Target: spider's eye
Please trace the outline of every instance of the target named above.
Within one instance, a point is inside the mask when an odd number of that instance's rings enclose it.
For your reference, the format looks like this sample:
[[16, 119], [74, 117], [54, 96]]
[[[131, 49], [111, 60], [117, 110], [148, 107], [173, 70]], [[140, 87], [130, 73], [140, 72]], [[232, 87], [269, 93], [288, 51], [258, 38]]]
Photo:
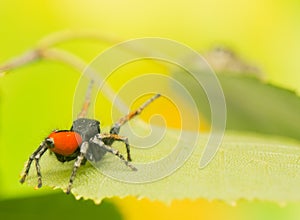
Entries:
[[49, 146], [51, 148], [55, 147], [54, 146], [54, 142], [53, 138], [49, 138], [49, 137], [45, 139], [45, 141], [48, 147]]

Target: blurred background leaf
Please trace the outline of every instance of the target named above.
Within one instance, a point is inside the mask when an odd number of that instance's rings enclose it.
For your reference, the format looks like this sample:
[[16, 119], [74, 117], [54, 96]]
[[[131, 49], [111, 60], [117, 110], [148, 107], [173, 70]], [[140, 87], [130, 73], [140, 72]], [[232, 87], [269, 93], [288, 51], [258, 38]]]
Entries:
[[[226, 68], [218, 71], [217, 75], [225, 96], [227, 113], [226, 130], [246, 131], [290, 137], [296, 139], [300, 139], [300, 119], [299, 115], [300, 109], [300, 98], [295, 92], [273, 85], [256, 76], [255, 73], [245, 69], [235, 70]], [[195, 97], [195, 101], [200, 112], [209, 124], [211, 123], [210, 106], [205, 92], [196, 80], [190, 74], [177, 70], [173, 72], [173, 77], [182, 83], [189, 92]], [[205, 70], [195, 69], [200, 74]], [[221, 58], [217, 58], [213, 61], [217, 62]], [[187, 65], [195, 65], [190, 61]], [[231, 63], [230, 67], [234, 66]]]
[[96, 206], [90, 201], [77, 201], [72, 197], [66, 196], [62, 194], [53, 193], [55, 194], [44, 196], [38, 196], [14, 199], [4, 200], [0, 201], [0, 215], [2, 219], [38, 219], [42, 218], [46, 220], [71, 218], [74, 219], [80, 219], [100, 217], [104, 219], [118, 220], [123, 218], [117, 208], [111, 202], [107, 201], [103, 201], [102, 206]]

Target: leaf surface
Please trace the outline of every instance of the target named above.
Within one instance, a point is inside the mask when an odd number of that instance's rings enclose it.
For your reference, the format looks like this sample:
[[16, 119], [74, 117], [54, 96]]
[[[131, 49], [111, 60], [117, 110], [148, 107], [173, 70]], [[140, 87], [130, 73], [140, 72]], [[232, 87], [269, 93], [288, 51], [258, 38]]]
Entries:
[[[255, 134], [229, 133], [224, 136], [223, 144], [210, 164], [203, 169], [199, 169], [199, 163], [203, 149], [208, 138], [208, 134], [201, 134], [196, 148], [188, 160], [172, 174], [162, 179], [153, 182], [140, 184], [134, 183], [127, 183], [113, 179], [104, 175], [92, 165], [88, 164], [80, 168], [73, 187], [72, 192], [77, 198], [91, 199], [98, 203], [104, 198], [117, 196], [124, 197], [129, 195], [154, 200], [159, 200], [168, 203], [175, 199], [182, 199], [187, 198], [191, 199], [204, 198], [210, 200], [216, 199], [230, 202], [234, 202], [240, 199], [245, 199], [249, 200], [256, 199], [271, 201], [280, 203], [285, 202], [300, 201], [300, 164], [299, 160], [300, 150], [300, 144], [293, 140], [270, 136], [263, 136]], [[65, 189], [67, 185], [72, 170], [73, 162], [62, 164], [58, 162], [54, 156], [46, 154], [42, 159], [41, 163], [44, 185]], [[134, 161], [139, 162], [155, 160], [162, 158], [170, 151], [170, 144], [180, 134], [178, 130], [168, 129], [165, 136], [165, 141], [162, 141], [152, 149], [132, 149], [132, 154]], [[124, 175], [131, 171], [116, 158], [107, 154], [102, 161], [102, 169], [114, 169], [120, 166]], [[30, 185], [35, 186], [37, 181], [33, 166], [27, 181]]]

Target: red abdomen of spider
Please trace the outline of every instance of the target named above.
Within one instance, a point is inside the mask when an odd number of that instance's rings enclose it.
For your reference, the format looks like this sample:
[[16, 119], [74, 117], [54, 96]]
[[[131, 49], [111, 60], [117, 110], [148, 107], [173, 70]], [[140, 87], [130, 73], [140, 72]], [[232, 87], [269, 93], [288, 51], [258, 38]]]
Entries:
[[74, 153], [81, 144], [82, 143], [82, 139], [79, 133], [72, 131], [54, 131], [47, 137], [53, 139], [54, 143], [54, 147], [49, 149], [53, 152], [59, 154], [63, 156], [68, 156]]

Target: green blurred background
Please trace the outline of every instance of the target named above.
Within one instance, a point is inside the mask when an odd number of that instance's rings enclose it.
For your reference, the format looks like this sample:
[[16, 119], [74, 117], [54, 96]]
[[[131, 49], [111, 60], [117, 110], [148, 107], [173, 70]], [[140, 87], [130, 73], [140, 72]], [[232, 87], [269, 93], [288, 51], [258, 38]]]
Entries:
[[[244, 59], [257, 66], [265, 73], [268, 81], [283, 87], [300, 92], [300, 65], [297, 59], [300, 51], [300, 2], [296, 0], [284, 1], [233, 0], [225, 1], [218, 0], [208, 1], [195, 0], [177, 1], [142, 1], [134, 0], [128, 1], [114, 0], [110, 1], [82, 0], [48, 0], [40, 1], [0, 0], [0, 64], [31, 48], [42, 38], [54, 32], [64, 30], [94, 30], [104, 34], [112, 35], [124, 40], [141, 37], [165, 37], [184, 43], [199, 51], [204, 52], [216, 46], [224, 46], [233, 50]], [[72, 120], [72, 98], [79, 74], [67, 66], [55, 62], [45, 61], [30, 65], [14, 71], [14, 73], [0, 79], [0, 156], [0, 217], [36, 217], [40, 215], [50, 218], [56, 216], [53, 211], [58, 213], [56, 217], [68, 215], [75, 218], [111, 216], [112, 219], [139, 219], [143, 216], [149, 218], [175, 218], [232, 219], [296, 219], [300, 215], [299, 204], [291, 204], [283, 207], [276, 204], [260, 202], [239, 202], [233, 207], [221, 202], [193, 201], [176, 201], [170, 206], [145, 200], [138, 200], [132, 198], [106, 200], [99, 206], [94, 206], [92, 202], [76, 201], [59, 193], [53, 195], [51, 190], [44, 189], [35, 191], [18, 183], [19, 174], [28, 156], [43, 137], [54, 128], [68, 128]], [[89, 61], [107, 46], [94, 42], [67, 43], [63, 46]]]

